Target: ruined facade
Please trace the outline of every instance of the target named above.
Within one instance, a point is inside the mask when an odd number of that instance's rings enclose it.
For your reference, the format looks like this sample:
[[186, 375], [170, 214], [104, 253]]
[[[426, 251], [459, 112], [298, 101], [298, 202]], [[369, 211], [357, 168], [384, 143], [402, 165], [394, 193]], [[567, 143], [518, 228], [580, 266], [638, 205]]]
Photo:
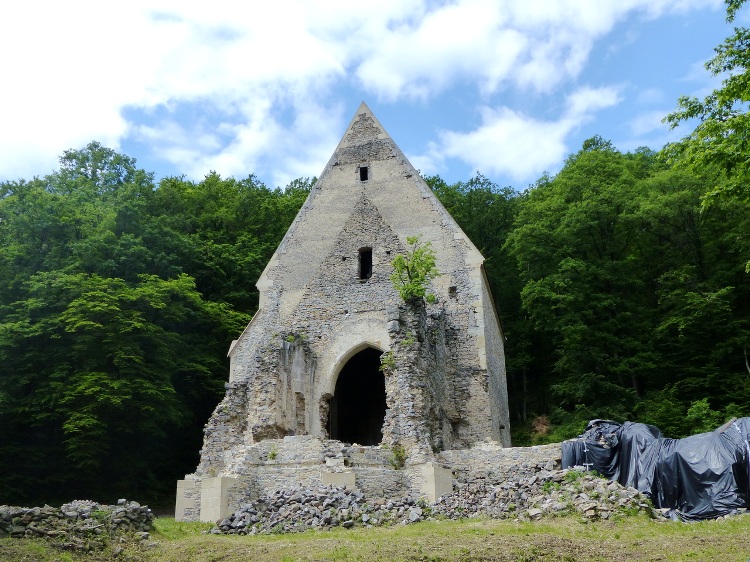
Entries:
[[[207, 425], [199, 468], [178, 486], [178, 503], [195, 509], [193, 498], [204, 479], [246, 477], [244, 493], [251, 494], [250, 467], [273, 461], [268, 443], [283, 439], [285, 452], [296, 435], [300, 444], [341, 442], [401, 451], [407, 468], [431, 463], [439, 451], [461, 449], [486, 441], [510, 445], [502, 333], [482, 265], [483, 257], [433, 194], [366, 105], [362, 104], [309, 196], [259, 280], [260, 304], [257, 314], [229, 350], [231, 362], [227, 393]], [[404, 304], [390, 280], [392, 258], [406, 250], [410, 235], [431, 243], [440, 275], [430, 283], [437, 302]], [[374, 452], [375, 465], [390, 469]], [[332, 458], [331, 447], [319, 445]]]

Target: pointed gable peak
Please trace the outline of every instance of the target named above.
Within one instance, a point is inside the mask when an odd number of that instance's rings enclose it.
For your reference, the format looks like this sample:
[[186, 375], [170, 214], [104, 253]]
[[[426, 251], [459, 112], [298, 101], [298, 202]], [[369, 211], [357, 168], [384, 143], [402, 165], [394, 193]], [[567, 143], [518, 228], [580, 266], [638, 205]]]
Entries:
[[377, 140], [387, 140], [392, 142], [391, 138], [366, 104], [362, 102], [357, 110], [337, 148], [338, 149], [347, 148], [362, 145]]

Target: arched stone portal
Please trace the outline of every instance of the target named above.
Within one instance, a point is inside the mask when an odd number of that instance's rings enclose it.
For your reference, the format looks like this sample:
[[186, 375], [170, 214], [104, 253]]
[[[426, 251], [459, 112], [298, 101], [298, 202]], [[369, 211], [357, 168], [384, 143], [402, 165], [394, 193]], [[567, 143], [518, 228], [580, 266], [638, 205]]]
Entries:
[[357, 443], [363, 445], [376, 445], [381, 442], [386, 406], [385, 379], [380, 369], [381, 351], [373, 348], [366, 348], [350, 358], [342, 368], [337, 379], [334, 394], [330, 401], [328, 432], [330, 438], [350, 443]]

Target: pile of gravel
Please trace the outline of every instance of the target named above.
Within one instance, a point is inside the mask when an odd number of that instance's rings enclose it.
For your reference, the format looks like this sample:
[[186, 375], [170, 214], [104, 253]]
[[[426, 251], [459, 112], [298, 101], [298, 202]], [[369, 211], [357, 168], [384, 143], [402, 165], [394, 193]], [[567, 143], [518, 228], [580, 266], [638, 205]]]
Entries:
[[434, 504], [408, 497], [397, 499], [366, 499], [360, 491], [337, 487], [319, 487], [315, 489], [299, 489], [281, 490], [244, 506], [228, 517], [220, 521], [210, 532], [214, 534], [249, 534], [298, 532], [314, 528], [322, 529], [340, 526], [346, 528], [406, 524], [433, 519], [455, 519], [479, 516], [525, 520], [535, 520], [544, 516], [576, 513], [589, 520], [608, 519], [617, 514], [632, 514], [643, 512], [658, 517], [647, 498], [635, 490], [578, 470], [567, 469], [555, 471], [542, 471], [532, 476], [508, 480], [498, 484], [475, 481], [458, 485], [455, 491], [438, 499]]

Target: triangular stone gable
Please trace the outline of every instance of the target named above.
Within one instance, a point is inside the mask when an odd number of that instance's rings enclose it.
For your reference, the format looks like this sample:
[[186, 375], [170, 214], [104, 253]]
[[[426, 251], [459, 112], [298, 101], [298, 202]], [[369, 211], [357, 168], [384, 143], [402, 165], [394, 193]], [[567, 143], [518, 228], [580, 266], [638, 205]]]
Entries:
[[[439, 201], [366, 105], [362, 102], [330, 160], [262, 275], [257, 284], [261, 294], [261, 309], [269, 304], [265, 293], [272, 287], [282, 284], [286, 295], [285, 305], [280, 312], [284, 316], [290, 314], [302, 297], [312, 278], [313, 273], [331, 251], [335, 242], [330, 226], [346, 223], [361, 195], [365, 195], [379, 208], [385, 222], [396, 231], [403, 244], [408, 236], [419, 235], [442, 248], [437, 257], [453, 264], [456, 252], [463, 254], [467, 267], [478, 267], [483, 261], [482, 256]], [[361, 182], [358, 170], [360, 166], [368, 166], [368, 179]]]
[[[366, 196], [362, 195], [356, 204], [350, 217], [340, 230], [330, 253], [326, 256], [302, 297], [291, 318], [291, 324], [298, 326], [311, 325], [333, 326], [341, 316], [362, 314], [388, 305], [395, 306], [399, 305], [399, 297], [389, 280], [392, 269], [390, 262], [396, 254], [403, 253], [405, 249], [395, 232], [388, 226], [377, 208]], [[370, 249], [372, 258], [372, 275], [366, 279], [360, 278], [359, 254], [362, 249]], [[331, 334], [317, 328], [319, 335], [316, 343], [325, 347]]]

